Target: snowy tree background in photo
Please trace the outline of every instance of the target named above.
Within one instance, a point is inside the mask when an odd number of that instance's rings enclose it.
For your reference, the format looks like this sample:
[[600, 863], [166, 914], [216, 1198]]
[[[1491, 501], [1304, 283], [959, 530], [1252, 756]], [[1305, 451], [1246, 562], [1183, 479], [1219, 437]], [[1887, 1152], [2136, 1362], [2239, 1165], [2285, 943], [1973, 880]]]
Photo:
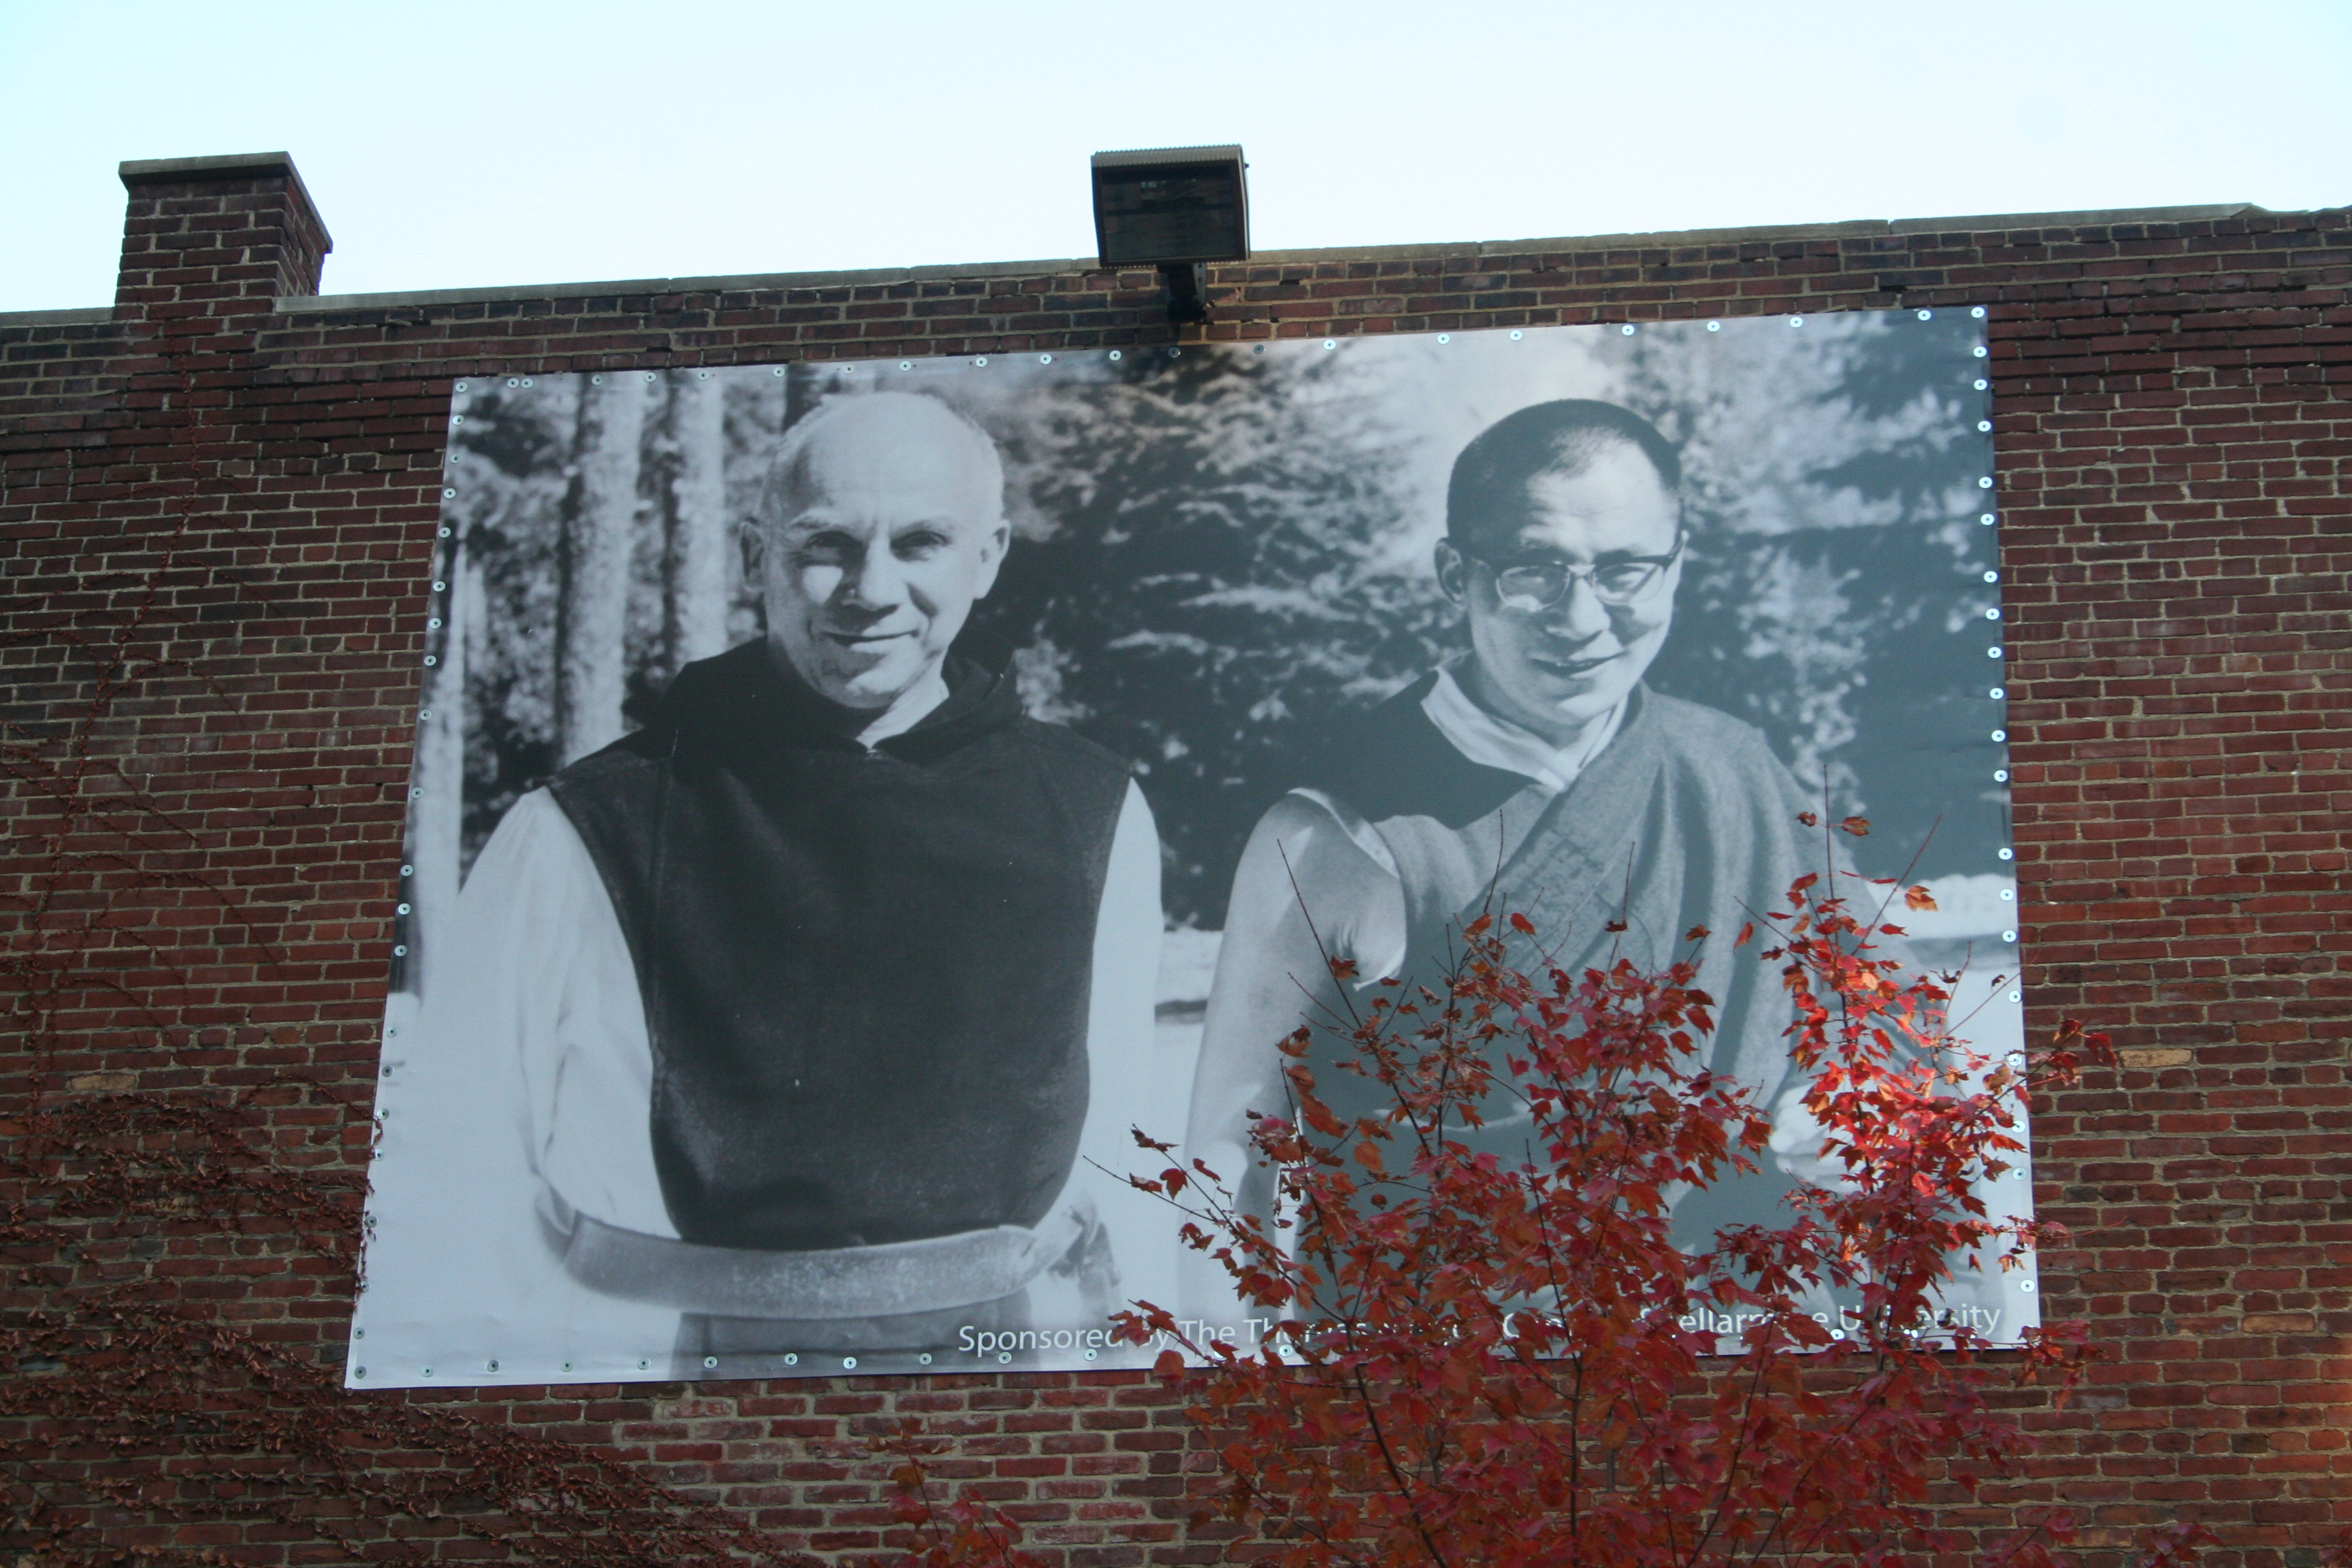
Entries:
[[1452, 458], [1477, 431], [1521, 405], [1561, 396], [1606, 397], [1646, 415], [1683, 449], [1691, 543], [1673, 634], [1650, 682], [1754, 722], [1835, 814], [1870, 816], [1864, 869], [1945, 879], [1989, 931], [2006, 824], [1993, 731], [1994, 530], [1980, 525], [1990, 459], [1973, 319], [1896, 311], [1645, 325], [1293, 342], [946, 359], [477, 379], [455, 397], [443, 577], [448, 624], [419, 757], [415, 956], [429, 970], [432, 919], [507, 806], [561, 766], [633, 728], [680, 665], [760, 634], [738, 540], [784, 427], [824, 399], [891, 387], [939, 395], [995, 436], [1005, 460], [1015, 547], [966, 636], [982, 655], [1010, 661], [1033, 714], [1071, 725], [1134, 763], [1161, 826], [1171, 929], [1213, 933], [1247, 831], [1337, 718], [1376, 702], [1455, 648], [1458, 628], [1431, 567]]
[[1460, 650], [1462, 630], [1432, 565], [1453, 459], [1482, 429], [1523, 406], [1564, 396], [1611, 399], [1647, 416], [1683, 453], [1687, 552], [1671, 634], [1648, 681], [1753, 723], [1835, 818], [1867, 816], [1874, 831], [1853, 847], [1864, 873], [1928, 881], [1940, 909], [1906, 920], [1922, 961], [1967, 973], [1956, 1004], [1979, 1047], [2005, 1052], [2021, 1044], [2001, 725], [1999, 603], [1980, 322], [1963, 310], [1510, 331], [467, 380], [454, 395], [434, 639], [415, 772], [406, 901], [388, 1029], [432, 986], [436, 939], [473, 857], [520, 795], [642, 722], [677, 670], [762, 632], [740, 542], [785, 430], [824, 402], [892, 389], [938, 396], [992, 435], [1004, 461], [1013, 545], [995, 587], [967, 626], [965, 650], [1011, 669], [1033, 716], [1069, 726], [1131, 762], [1163, 840], [1164, 918], [1154, 1056], [1118, 1084], [1097, 1083], [1156, 1135], [1179, 1136], [1230, 883], [1248, 832], [1336, 726]]

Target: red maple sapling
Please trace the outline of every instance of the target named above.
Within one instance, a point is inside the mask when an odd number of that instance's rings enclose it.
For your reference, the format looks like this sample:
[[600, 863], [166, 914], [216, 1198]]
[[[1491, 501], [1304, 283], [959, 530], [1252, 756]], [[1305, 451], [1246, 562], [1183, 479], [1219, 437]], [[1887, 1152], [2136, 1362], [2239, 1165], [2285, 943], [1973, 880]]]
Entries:
[[[1292, 1104], [1256, 1120], [1251, 1142], [1279, 1182], [1274, 1215], [1243, 1212], [1228, 1173], [1175, 1162], [1136, 1184], [1182, 1210], [1184, 1241], [1223, 1264], [1239, 1296], [1276, 1325], [1254, 1351], [1202, 1336], [1150, 1303], [1121, 1319], [1129, 1340], [1178, 1344], [1158, 1359], [1218, 1457], [1223, 1515], [1250, 1559], [1289, 1568], [1702, 1568], [1774, 1558], [1878, 1563], [1955, 1544], [1929, 1507], [1937, 1483], [1968, 1489], [2016, 1459], [2022, 1435], [1988, 1394], [2011, 1379], [2070, 1384], [2084, 1357], [2077, 1334], [2033, 1330], [2002, 1355], [1938, 1305], [1959, 1272], [2022, 1265], [2038, 1227], [1990, 1214], [1978, 1191], [2018, 1156], [2027, 1095], [2070, 1082], [2107, 1041], [2071, 1022], [2021, 1060], [1989, 1061], [1954, 1037], [1946, 1015], [1953, 976], [1912, 973], [1885, 951], [1892, 888], [1838, 889], [1807, 875], [1735, 940], [1780, 965], [1795, 1017], [1790, 1047], [1825, 1179], [1794, 1193], [1776, 1223], [1732, 1226], [1697, 1247], [1674, 1234], [1682, 1196], [1751, 1172], [1767, 1157], [1772, 1111], [1705, 1062], [1713, 1007], [1690, 958], [1651, 974], [1626, 962], [1574, 973], [1545, 964], [1524, 917], [1473, 921], [1442, 988], [1387, 984], [1360, 1015], [1334, 1022], [1353, 1050], [1338, 1064], [1385, 1090], [1383, 1113], [1343, 1120], [1318, 1087], [1307, 1028], [1283, 1042]], [[935, 1499], [912, 1432], [888, 1443], [923, 1563], [1032, 1562], [1012, 1521], [982, 1502]], [[1533, 1120], [1536, 1158], [1507, 1162], [1465, 1139], [1499, 1105]], [[2000, 1553], [2022, 1566], [2046, 1562], [2066, 1525], [2055, 1517], [2013, 1537]]]

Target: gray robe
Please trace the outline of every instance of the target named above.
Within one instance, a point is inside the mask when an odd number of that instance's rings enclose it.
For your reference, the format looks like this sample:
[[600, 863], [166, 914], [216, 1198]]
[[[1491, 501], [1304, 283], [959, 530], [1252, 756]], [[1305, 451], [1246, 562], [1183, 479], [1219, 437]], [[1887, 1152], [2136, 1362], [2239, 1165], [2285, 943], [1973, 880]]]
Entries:
[[[1697, 983], [1717, 1004], [1709, 1065], [1744, 1082], [1766, 1108], [1788, 1087], [1790, 1018], [1779, 964], [1758, 956], [1771, 942], [1759, 914], [1786, 908], [1785, 889], [1806, 870], [1827, 872], [1832, 848], [1797, 814], [1822, 809], [1751, 726], [1704, 706], [1639, 689], [1617, 736], [1564, 792], [1553, 796], [1537, 784], [1463, 760], [1419, 709], [1426, 680], [1383, 704], [1318, 785], [1360, 811], [1392, 852], [1404, 888], [1409, 935], [1403, 975], [1410, 984], [1437, 982], [1459, 949], [1461, 929], [1484, 910], [1528, 915], [1537, 938], [1513, 937], [1513, 963], [1540, 983], [1547, 958], [1572, 974], [1624, 958], [1644, 971], [1656, 971], [1693, 951], [1684, 933], [1704, 925]], [[1677, 1230], [1695, 1239], [1734, 1219], [1764, 1222], [1789, 1183], [1766, 1156], [1759, 1174], [1695, 1194], [1677, 1208]], [[1468, 1142], [1511, 1162], [1539, 1157], [1526, 1114], [1496, 1102], [1486, 1129]], [[1318, 1084], [1343, 1115], [1370, 1111], [1377, 1088], [1324, 1062]], [[1734, 951], [1738, 931], [1756, 919], [1759, 940]]]

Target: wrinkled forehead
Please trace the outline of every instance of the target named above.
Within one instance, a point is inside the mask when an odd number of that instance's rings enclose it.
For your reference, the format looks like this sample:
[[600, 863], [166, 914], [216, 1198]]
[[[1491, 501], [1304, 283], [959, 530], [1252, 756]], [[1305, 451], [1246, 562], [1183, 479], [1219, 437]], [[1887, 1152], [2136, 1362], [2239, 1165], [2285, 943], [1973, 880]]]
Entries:
[[1681, 527], [1679, 498], [1668, 489], [1647, 456], [1630, 443], [1610, 442], [1572, 460], [1539, 469], [1497, 496], [1494, 505], [1475, 520], [1471, 549], [1497, 555], [1558, 555], [1586, 562], [1606, 556], [1664, 554], [1673, 549]]
[[829, 525], [887, 525], [918, 521], [984, 529], [999, 521], [1003, 509], [1002, 464], [986, 436], [927, 397], [871, 398], [872, 405], [826, 413], [773, 475], [765, 516], [769, 522], [793, 529]]

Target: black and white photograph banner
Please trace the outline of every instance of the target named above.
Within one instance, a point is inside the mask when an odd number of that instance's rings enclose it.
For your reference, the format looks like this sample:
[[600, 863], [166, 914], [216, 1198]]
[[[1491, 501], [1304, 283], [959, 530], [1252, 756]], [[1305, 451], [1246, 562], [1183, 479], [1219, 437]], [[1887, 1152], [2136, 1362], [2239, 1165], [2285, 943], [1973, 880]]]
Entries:
[[[456, 384], [379, 1094], [364, 1268], [346, 1379], [356, 1388], [1148, 1366], [1157, 1350], [1112, 1342], [1112, 1315], [1145, 1300], [1244, 1350], [1266, 1329], [1179, 1239], [1172, 1210], [1128, 1188], [1136, 1128], [1243, 1178], [1249, 1113], [1284, 1103], [1276, 1041], [1381, 980], [1427, 981], [1480, 908], [1524, 911], [1564, 967], [1696, 954], [1719, 1024], [1705, 1050], [1774, 1117], [1765, 1169], [1681, 1201], [1679, 1235], [1785, 1215], [1784, 1194], [1829, 1177], [1792, 1079], [1779, 972], [1730, 937], [1825, 853], [1798, 813], [1871, 822], [1841, 850], [1861, 875], [1927, 883], [1937, 908], [1903, 916], [1907, 957], [1961, 975], [1952, 1010], [1978, 1051], [2023, 1049], [2001, 682], [1998, 528], [1981, 315], [1964, 309], [473, 379]], [[1996, 1343], [2039, 1322], [2032, 1272], [1964, 1271], [1948, 1310]], [[1981, 1193], [1995, 1216], [2027, 1213], [2031, 1173], [2014, 1168]], [[1272, 1202], [1264, 1172], [1239, 1182], [1245, 1204]], [[1479, 1136], [1524, 1148], [1507, 1117]]]

